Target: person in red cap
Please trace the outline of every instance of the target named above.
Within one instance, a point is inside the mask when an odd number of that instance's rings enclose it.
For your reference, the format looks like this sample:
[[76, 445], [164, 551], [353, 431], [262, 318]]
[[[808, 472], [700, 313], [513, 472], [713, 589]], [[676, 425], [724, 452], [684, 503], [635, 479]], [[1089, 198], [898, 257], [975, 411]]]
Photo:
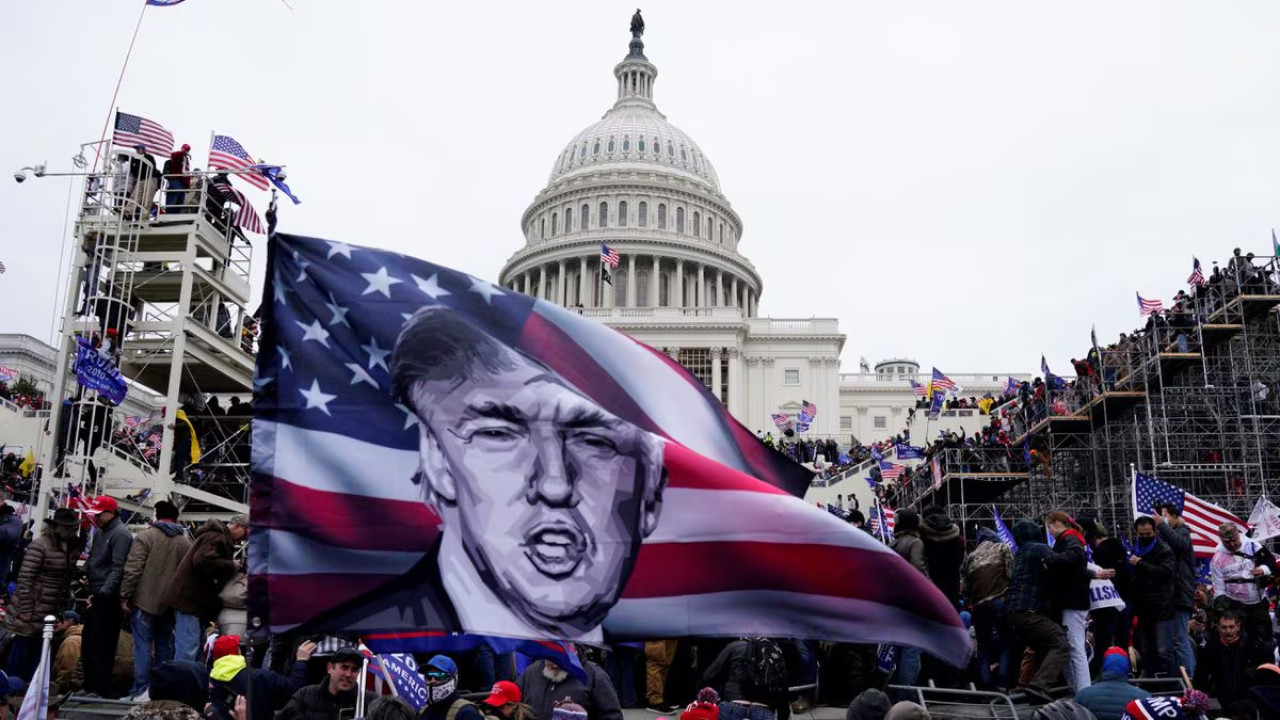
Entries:
[[86, 565], [89, 595], [84, 625], [82, 650], [85, 692], [105, 697], [111, 688], [113, 669], [123, 616], [120, 599], [120, 594], [126, 562], [133, 542], [133, 536], [119, 519], [118, 504], [114, 498], [103, 495], [97, 497], [88, 511], [99, 531], [92, 544]]
[[496, 709], [499, 716], [505, 720], [528, 720], [531, 716], [532, 709], [522, 702], [522, 695], [520, 689], [515, 683], [508, 681], [499, 681], [493, 685], [490, 695], [482, 702]]
[[[164, 162], [162, 170], [166, 187], [170, 191], [165, 193], [165, 203], [168, 208], [185, 204], [185, 192], [176, 191], [190, 187], [190, 179], [188, 175], [190, 168], [190, 148], [189, 144], [183, 144], [180, 150], [173, 151], [169, 158]], [[169, 212], [195, 212], [193, 208], [174, 209]]]

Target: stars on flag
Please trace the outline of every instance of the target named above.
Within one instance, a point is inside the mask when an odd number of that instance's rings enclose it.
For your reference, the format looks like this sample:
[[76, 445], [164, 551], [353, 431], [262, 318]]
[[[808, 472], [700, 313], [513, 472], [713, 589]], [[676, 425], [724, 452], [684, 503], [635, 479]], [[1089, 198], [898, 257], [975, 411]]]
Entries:
[[442, 297], [448, 296], [452, 294], [448, 291], [443, 289], [439, 284], [438, 273], [433, 275], [425, 280], [415, 275], [410, 276], [417, 286], [420, 292], [434, 300], [438, 301]]
[[354, 374], [350, 384], [355, 385], [365, 382], [377, 389], [381, 389], [377, 382], [373, 378], [359, 363], [345, 363], [344, 365]]
[[483, 297], [488, 304], [492, 305], [494, 297], [507, 294], [490, 283], [471, 277], [471, 285], [469, 290], [477, 293]]
[[296, 325], [303, 329], [304, 333], [302, 341], [313, 340], [318, 342], [325, 347], [329, 348], [328, 340], [330, 334], [321, 324], [319, 319], [315, 319], [310, 325], [298, 321], [294, 321]]
[[330, 326], [335, 327], [339, 325], [345, 325], [351, 327], [346, 318], [346, 315], [349, 309], [338, 304], [331, 294], [329, 294], [329, 302], [325, 304], [328, 310], [333, 313], [333, 317], [330, 322]]
[[406, 417], [403, 429], [407, 430], [408, 429], [419, 424], [418, 416], [409, 408], [403, 404], [396, 402], [395, 407], [405, 414]]
[[380, 348], [375, 337], [370, 337], [370, 344], [361, 346], [361, 349], [371, 356], [367, 369], [372, 370], [379, 366], [389, 373], [389, 368], [386, 362], [386, 357], [390, 355], [393, 350]]
[[282, 344], [276, 348], [281, 359], [281, 367], [287, 369], [292, 369], [291, 360], [291, 356]]
[[359, 273], [370, 285], [363, 291], [362, 295], [366, 295], [376, 291], [383, 294], [389, 300], [391, 296], [390, 289], [391, 285], [401, 284], [403, 281], [389, 275], [385, 267], [380, 267], [376, 273]]
[[332, 415], [327, 406], [327, 403], [335, 399], [337, 395], [322, 392], [318, 380], [314, 380], [309, 389], [300, 389], [299, 391], [306, 402], [305, 409], [320, 409], [327, 415]]
[[325, 259], [332, 259], [338, 255], [344, 255], [348, 260], [352, 259], [352, 253], [354, 249], [351, 245], [345, 243], [334, 241], [326, 241], [330, 248]]

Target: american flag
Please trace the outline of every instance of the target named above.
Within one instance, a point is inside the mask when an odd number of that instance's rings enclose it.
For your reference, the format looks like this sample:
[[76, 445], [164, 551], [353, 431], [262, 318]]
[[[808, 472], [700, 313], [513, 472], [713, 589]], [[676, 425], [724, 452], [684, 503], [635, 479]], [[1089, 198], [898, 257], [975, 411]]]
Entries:
[[868, 522], [868, 527], [872, 534], [881, 538], [886, 542], [891, 542], [893, 538], [896, 511], [877, 504], [872, 508]]
[[258, 234], [266, 234], [266, 228], [256, 210], [245, 196], [227, 182], [214, 179], [211, 184], [235, 202], [237, 206], [233, 212], [231, 220], [233, 225], [240, 227], [246, 231]]
[[620, 257], [616, 250], [610, 247], [606, 244], [601, 244], [601, 263], [616, 268], [619, 266], [620, 261]]
[[805, 400], [802, 403], [802, 412], [809, 416], [810, 420], [816, 416], [817, 410], [816, 404]]
[[1136, 293], [1137, 300], [1141, 316], [1146, 316], [1163, 310], [1162, 300], [1150, 300], [1144, 299], [1141, 295]]
[[1201, 263], [1197, 258], [1193, 256], [1193, 270], [1187, 281], [1190, 286], [1203, 286], [1207, 285], [1207, 281], [1203, 273]]
[[955, 383], [935, 367], [932, 372], [932, 377], [931, 384], [934, 389], [938, 389], [950, 391], [955, 389]]
[[[706, 636], [821, 636], [837, 641], [913, 645], [958, 663], [969, 657], [969, 639], [942, 594], [874, 539], [801, 499], [813, 474], [759, 443], [698, 380], [666, 355], [572, 310], [501, 288], [460, 272], [388, 251], [283, 234], [275, 236], [255, 379], [251, 503], [255, 540], [250, 549], [249, 612], [276, 633], [292, 628], [311, 634], [339, 628], [358, 634], [382, 653], [400, 650], [372, 645], [373, 639], [430, 630], [531, 637], [525, 623], [501, 622], [516, 610], [491, 611], [480, 597], [468, 598], [465, 621], [451, 610], [459, 605], [439, 578], [438, 563], [446, 558], [441, 543], [458, 541], [456, 506], [434, 496], [428, 506], [422, 484], [442, 482], [437, 466], [421, 474], [424, 435], [467, 453], [466, 463], [498, 463], [511, 434], [436, 436], [440, 416], [421, 417], [397, 400], [390, 369], [409, 373], [413, 355], [424, 353], [422, 371], [458, 379], [444, 362], [451, 349], [481, 359], [487, 351], [508, 358], [491, 372], [512, 373], [508, 360], [539, 373], [534, 395], [550, 393], [587, 413], [581, 422], [607, 422], [609, 432], [629, 433], [627, 449], [590, 443], [591, 461], [650, 450], [622, 480], [600, 478], [578, 490], [611, 493], [603, 508], [631, 508], [630, 519], [610, 526], [609, 532], [634, 534], [636, 549], [617, 559], [601, 612], [604, 629], [619, 638]], [[480, 376], [474, 405], [488, 422], [527, 423], [498, 384], [486, 389]], [[519, 551], [503, 556], [504, 570], [539, 583], [552, 582], [537, 560]], [[638, 468], [659, 463], [664, 479], [661, 508], [645, 504], [650, 488]], [[433, 317], [464, 334], [411, 336]], [[516, 459], [502, 473], [534, 479], [541, 464]], [[525, 543], [542, 542], [540, 526], [511, 525]], [[506, 523], [533, 511], [512, 507], [495, 517]], [[602, 524], [596, 545], [618, 547]], [[569, 632], [538, 629], [542, 639], [565, 639]], [[538, 518], [559, 518], [563, 511], [548, 507]], [[517, 506], [537, 507], [521, 490]], [[485, 398], [498, 392], [494, 410]]]
[[771, 417], [776, 427], [780, 430], [786, 427], [791, 420], [790, 415], [779, 413], [771, 414]]
[[1173, 485], [1137, 472], [1134, 477], [1132, 498], [1135, 515], [1155, 515], [1153, 505], [1173, 503], [1181, 509], [1183, 518], [1191, 531], [1192, 541], [1197, 557], [1211, 557], [1219, 543], [1218, 528], [1221, 523], [1234, 523], [1243, 531], [1247, 529], [1247, 522], [1218, 506], [1203, 500]]
[[[215, 135], [209, 153], [209, 165], [210, 169], [243, 170], [248, 169], [257, 162], [250, 156], [242, 145], [229, 136]], [[268, 180], [259, 171], [254, 171], [236, 175], [261, 190], [268, 190]]]
[[929, 393], [928, 386], [917, 382], [913, 380], [908, 380], [913, 390], [915, 396], [920, 397], [926, 397]]
[[115, 121], [112, 143], [117, 146], [132, 148], [141, 143], [149, 153], [156, 155], [167, 155], [172, 153], [174, 146], [174, 135], [158, 123], [142, 117], [117, 111]]
[[905, 465], [894, 463], [890, 461], [881, 461], [880, 465], [882, 477], [887, 480], [898, 480], [907, 469]]

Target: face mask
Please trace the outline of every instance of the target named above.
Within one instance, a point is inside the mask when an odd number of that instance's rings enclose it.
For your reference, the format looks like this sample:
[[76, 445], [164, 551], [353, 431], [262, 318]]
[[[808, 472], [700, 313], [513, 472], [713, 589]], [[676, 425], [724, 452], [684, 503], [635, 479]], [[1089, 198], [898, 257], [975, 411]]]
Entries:
[[451, 676], [448, 680], [442, 684], [438, 685], [429, 685], [430, 701], [432, 703], [438, 702], [447, 698], [454, 693], [457, 684], [457, 680], [456, 676]]

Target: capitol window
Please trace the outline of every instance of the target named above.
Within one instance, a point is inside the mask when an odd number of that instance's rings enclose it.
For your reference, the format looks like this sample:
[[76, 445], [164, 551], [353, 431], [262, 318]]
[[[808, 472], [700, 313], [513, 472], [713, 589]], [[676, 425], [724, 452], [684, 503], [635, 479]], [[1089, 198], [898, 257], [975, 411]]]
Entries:
[[656, 137], [654, 140], [654, 151], [655, 155], [661, 155], [661, 150], [660, 142]]
[[839, 421], [840, 431], [848, 431], [852, 430], [852, 416], [840, 416]]
[[684, 208], [676, 208], [676, 229], [677, 233], [683, 233], [685, 229], [685, 215]]
[[571, 232], [572, 228], [572, 208], [566, 208], [564, 212], [565, 216], [565, 232], [567, 233]]
[[800, 369], [784, 369], [784, 385], [800, 385]]
[[879, 430], [887, 428], [887, 420], [885, 416], [875, 416], [873, 419], [873, 428]]
[[611, 137], [608, 142], [607, 147], [607, 152], [611, 154], [614, 152], [614, 139]]
[[673, 145], [669, 143], [668, 146], [668, 156], [674, 158], [674, 147]]
[[687, 163], [688, 160], [684, 146], [682, 145], [680, 149], [680, 156], [683, 163]]
[[720, 222], [719, 231], [719, 242], [722, 243], [724, 242], [724, 224]]
[[550, 220], [552, 220], [551, 227], [551, 231], [553, 237], [558, 233], [558, 213], [553, 213]]
[[593, 150], [593, 155], [598, 155], [600, 151], [600, 143], [598, 139], [597, 139], [594, 145]]
[[618, 225], [621, 227], [626, 227], [628, 223], [628, 206], [627, 202], [623, 201], [619, 203], [618, 216]]
[[545, 238], [546, 234], [546, 217], [540, 219], [540, 226], [539, 235], [540, 239]]
[[601, 202], [599, 208], [598, 227], [607, 227], [608, 215], [608, 206], [606, 202]]
[[713, 231], [714, 223], [712, 219], [708, 217], [707, 222], [707, 237], [710, 241], [713, 237]]
[[583, 231], [587, 230], [589, 226], [589, 205], [584, 204], [581, 208], [580, 222], [580, 226]]
[[581, 148], [580, 153], [580, 157], [584, 159], [587, 153], [587, 144], [584, 142]]
[[700, 214], [696, 210], [693, 214], [693, 233], [695, 237], [700, 237]]
[[642, 137], [638, 139], [638, 151], [641, 153], [645, 152], [646, 146], [645, 141]]
[[624, 136], [622, 143], [622, 151], [626, 152], [630, 150], [629, 136]]
[[665, 204], [659, 204], [657, 214], [658, 229], [666, 229], [667, 225], [667, 213]]
[[638, 223], [640, 227], [647, 227], [647, 203], [643, 201], [639, 203], [638, 210]]

